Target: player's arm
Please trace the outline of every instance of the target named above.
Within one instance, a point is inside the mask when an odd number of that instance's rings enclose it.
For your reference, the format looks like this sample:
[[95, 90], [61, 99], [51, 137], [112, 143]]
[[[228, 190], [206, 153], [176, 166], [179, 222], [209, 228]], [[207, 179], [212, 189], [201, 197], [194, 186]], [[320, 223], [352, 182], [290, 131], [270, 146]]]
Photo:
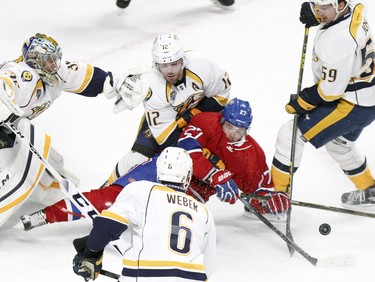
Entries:
[[92, 65], [76, 61], [66, 61], [62, 63], [58, 74], [61, 76], [64, 84], [64, 91], [74, 93], [88, 97], [94, 97], [103, 92], [104, 84], [109, 73], [101, 69]]
[[[342, 97], [346, 90], [351, 79], [351, 73], [353, 68], [355, 49], [349, 47], [346, 55], [342, 48], [336, 44], [330, 48], [327, 52], [330, 52], [325, 56], [331, 60], [322, 60], [320, 65], [319, 73], [316, 84], [310, 87], [305, 88], [300, 92], [298, 98], [295, 94], [291, 95], [289, 103], [287, 104], [285, 108], [287, 112], [292, 114], [296, 113], [302, 115], [314, 109], [319, 105], [336, 101]], [[348, 42], [341, 46], [346, 46], [354, 44], [354, 40], [352, 43]], [[340, 58], [337, 58], [337, 54], [340, 54]], [[351, 52], [350, 49], [354, 49]]]

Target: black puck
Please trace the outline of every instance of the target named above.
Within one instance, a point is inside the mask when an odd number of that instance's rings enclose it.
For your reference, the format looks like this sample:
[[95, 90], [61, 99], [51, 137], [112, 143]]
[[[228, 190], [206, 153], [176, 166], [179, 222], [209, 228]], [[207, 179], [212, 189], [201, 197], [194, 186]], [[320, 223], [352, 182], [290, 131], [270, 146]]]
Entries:
[[323, 235], [328, 235], [331, 231], [331, 226], [329, 224], [325, 223], [321, 224], [319, 228], [319, 232]]

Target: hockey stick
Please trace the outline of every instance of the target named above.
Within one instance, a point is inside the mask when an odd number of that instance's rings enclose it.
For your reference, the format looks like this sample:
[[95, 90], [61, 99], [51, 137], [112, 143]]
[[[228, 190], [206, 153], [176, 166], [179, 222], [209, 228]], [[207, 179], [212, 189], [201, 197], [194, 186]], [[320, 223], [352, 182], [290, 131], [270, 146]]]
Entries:
[[251, 212], [260, 220], [265, 224], [273, 231], [282, 239], [296, 251], [299, 253], [314, 266], [325, 267], [345, 266], [354, 264], [356, 260], [354, 256], [350, 255], [344, 255], [333, 257], [328, 258], [320, 259], [313, 257], [306, 252], [300, 247], [291, 239], [285, 235], [279, 230], [268, 220], [261, 214], [251, 205], [249, 203], [246, 199], [240, 197], [239, 199], [245, 206]]
[[100, 274], [106, 276], [110, 278], [117, 279], [121, 278], [119, 277], [121, 276], [117, 274], [106, 270], [101, 269], [100, 272]]
[[[375, 218], [375, 213], [371, 213], [367, 212], [353, 210], [330, 206], [325, 205], [306, 202], [295, 200], [291, 200], [290, 203], [291, 205], [305, 207], [324, 210], [354, 215], [372, 218]], [[246, 196], [244, 197], [251, 199], [255, 199], [263, 201], [267, 201], [272, 198], [271, 197], [265, 196], [261, 196], [246, 194]]]
[[[37, 150], [32, 143], [29, 142], [22, 133], [18, 130], [16, 126], [10, 122], [6, 122], [2, 124], [8, 127], [24, 144], [28, 145], [29, 149], [41, 162], [44, 166], [47, 171], [57, 180], [60, 185], [60, 189], [63, 193], [80, 211], [85, 217], [87, 219], [91, 222], [94, 217], [100, 213], [97, 210], [83, 194], [79, 192], [72, 182], [68, 179], [63, 178], [55, 169]], [[121, 256], [126, 250], [125, 243], [121, 239], [117, 239], [119, 240], [112, 241], [111, 244]]]
[[[291, 151], [290, 162], [290, 178], [289, 185], [287, 191], [289, 198], [292, 199], [293, 182], [294, 170], [294, 166], [296, 146], [297, 129], [298, 121], [298, 116], [296, 112], [294, 115], [292, 135]], [[301, 57], [299, 73], [297, 89], [297, 97], [299, 96], [301, 89], [306, 54], [308, 39], [309, 32], [309, 28], [305, 25], [305, 30]], [[286, 236], [293, 241], [290, 224], [291, 224], [291, 213], [292, 209], [290, 208], [287, 213], [286, 230]], [[294, 251], [290, 244], [287, 244], [291, 256], [293, 255]]]

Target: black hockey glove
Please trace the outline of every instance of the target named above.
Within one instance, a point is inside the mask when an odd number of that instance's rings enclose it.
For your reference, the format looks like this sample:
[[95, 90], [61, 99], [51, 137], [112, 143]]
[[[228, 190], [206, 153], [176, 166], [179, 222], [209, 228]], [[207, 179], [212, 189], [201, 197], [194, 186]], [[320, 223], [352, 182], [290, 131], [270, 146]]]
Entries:
[[311, 5], [309, 2], [303, 2], [301, 6], [300, 17], [300, 21], [308, 28], [319, 25], [321, 21], [318, 20], [312, 10]]
[[312, 110], [317, 106], [313, 104], [312, 104], [308, 96], [308, 92], [305, 87], [300, 93], [298, 98], [296, 94], [291, 94], [289, 103], [285, 106], [286, 113], [292, 114], [297, 113], [298, 115], [302, 115]]
[[217, 155], [212, 153], [211, 151], [206, 148], [203, 148], [202, 151], [203, 155], [213, 164], [215, 168], [224, 170], [226, 168], [225, 164]]
[[76, 239], [72, 242], [77, 252], [73, 260], [73, 271], [78, 275], [84, 277], [85, 281], [94, 280], [98, 277], [102, 268], [103, 251], [97, 251], [99, 252], [89, 250], [85, 247], [88, 236]]
[[193, 108], [189, 110], [179, 114], [177, 114], [176, 118], [177, 124], [179, 128], [184, 128], [190, 121], [193, 116], [201, 112], [201, 111], [196, 108]]

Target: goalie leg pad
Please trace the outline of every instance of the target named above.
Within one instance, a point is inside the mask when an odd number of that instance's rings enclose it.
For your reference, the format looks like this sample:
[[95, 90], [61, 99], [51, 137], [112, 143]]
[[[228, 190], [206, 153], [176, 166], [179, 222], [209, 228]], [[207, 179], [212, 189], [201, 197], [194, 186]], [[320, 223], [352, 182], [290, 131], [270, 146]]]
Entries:
[[[21, 142], [16, 139], [15, 143], [13, 147], [0, 150], [0, 158], [2, 166], [0, 169], [0, 179], [1, 183], [0, 190], [0, 226], [5, 223], [10, 216], [28, 199], [31, 194], [35, 192], [38, 183], [44, 170], [44, 168], [39, 159], [32, 154], [28, 145]], [[23, 134], [46, 159], [49, 153], [51, 140], [49, 136], [35, 129], [28, 119], [21, 119], [18, 128]]]

